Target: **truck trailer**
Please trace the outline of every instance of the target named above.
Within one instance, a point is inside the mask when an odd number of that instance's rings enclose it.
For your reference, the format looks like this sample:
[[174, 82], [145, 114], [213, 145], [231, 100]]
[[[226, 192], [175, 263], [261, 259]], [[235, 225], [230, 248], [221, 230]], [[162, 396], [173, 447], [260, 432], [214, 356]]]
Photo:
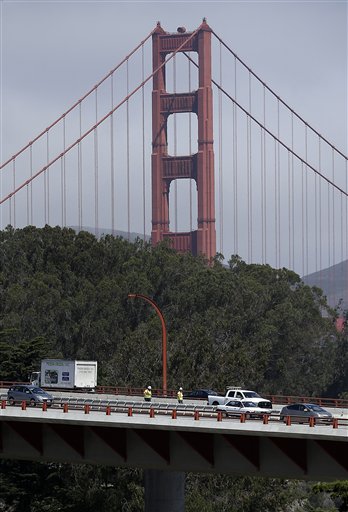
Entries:
[[94, 390], [97, 384], [97, 361], [82, 361], [74, 360], [52, 359], [46, 359], [41, 361], [41, 371], [32, 372], [30, 378], [31, 383], [46, 388], [60, 388], [73, 389]]

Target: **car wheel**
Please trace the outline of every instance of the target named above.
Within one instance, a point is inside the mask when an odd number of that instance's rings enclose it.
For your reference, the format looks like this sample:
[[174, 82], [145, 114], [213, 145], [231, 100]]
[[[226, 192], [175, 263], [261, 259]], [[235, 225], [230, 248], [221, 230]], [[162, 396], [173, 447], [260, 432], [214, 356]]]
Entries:
[[245, 417], [247, 420], [251, 419], [251, 414], [250, 413], [246, 413], [245, 416]]
[[284, 416], [280, 416], [280, 421], [284, 421]]
[[215, 401], [211, 404], [214, 406], [216, 406], [220, 404], [216, 401]]
[[225, 417], [228, 418], [229, 416], [229, 415], [226, 411], [225, 413]]
[[9, 399], [9, 405], [13, 406], [15, 405], [15, 401], [13, 397], [9, 397], [8, 401]]
[[31, 399], [30, 401], [30, 405], [31, 407], [35, 407], [36, 405], [36, 403], [34, 399]]

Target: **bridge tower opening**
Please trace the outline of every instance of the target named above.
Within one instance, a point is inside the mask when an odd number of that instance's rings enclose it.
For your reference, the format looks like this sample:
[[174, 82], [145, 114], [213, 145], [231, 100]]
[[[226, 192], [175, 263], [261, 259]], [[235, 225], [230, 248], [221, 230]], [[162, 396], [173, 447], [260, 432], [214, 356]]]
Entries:
[[[153, 76], [152, 109], [152, 229], [151, 238], [154, 245], [165, 239], [170, 239], [173, 247], [180, 252], [190, 252], [195, 255], [201, 254], [211, 261], [216, 253], [215, 204], [212, 89], [211, 84], [211, 29], [204, 19], [196, 32], [185, 32], [183, 28], [179, 28], [177, 33], [169, 33], [164, 31], [159, 23], [152, 37], [153, 61], [153, 71], [159, 70]], [[170, 188], [174, 181], [188, 178], [195, 181], [197, 189], [197, 230], [185, 232], [174, 232], [170, 230], [169, 205], [169, 196]], [[198, 52], [198, 89], [185, 93], [167, 92], [166, 87], [166, 56], [174, 52]], [[198, 150], [196, 154], [173, 156], [168, 154], [168, 135], [167, 124], [169, 116], [176, 113], [193, 113], [197, 114]]]

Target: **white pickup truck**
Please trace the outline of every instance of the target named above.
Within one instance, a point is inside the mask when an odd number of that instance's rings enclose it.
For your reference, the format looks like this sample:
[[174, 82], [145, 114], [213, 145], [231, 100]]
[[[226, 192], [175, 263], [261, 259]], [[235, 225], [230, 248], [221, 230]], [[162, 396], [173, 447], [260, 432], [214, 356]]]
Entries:
[[268, 399], [262, 398], [259, 394], [254, 391], [249, 390], [245, 390], [238, 387], [228, 387], [225, 396], [220, 396], [208, 395], [208, 405], [214, 405], [214, 406], [227, 404], [226, 403], [233, 399], [237, 399], [241, 401], [245, 401], [252, 402], [259, 407], [268, 409], [272, 409], [272, 403]]

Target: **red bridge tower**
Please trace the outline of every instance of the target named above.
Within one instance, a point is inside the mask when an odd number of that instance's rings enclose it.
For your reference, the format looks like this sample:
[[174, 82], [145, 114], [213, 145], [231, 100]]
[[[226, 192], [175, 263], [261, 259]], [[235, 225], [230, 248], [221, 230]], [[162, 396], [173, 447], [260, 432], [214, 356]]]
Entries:
[[[158, 25], [153, 35], [153, 72], [163, 65], [153, 77], [152, 119], [152, 243], [155, 244], [166, 238], [171, 239], [173, 247], [178, 251], [191, 252], [195, 255], [202, 254], [209, 260], [216, 255], [215, 207], [214, 176], [213, 123], [211, 76], [211, 30], [205, 19], [196, 33], [167, 33]], [[189, 232], [171, 232], [169, 214], [169, 190], [173, 180], [188, 178], [195, 180], [197, 188], [197, 203], [198, 209], [197, 230]], [[165, 56], [176, 51], [184, 52], [197, 52], [199, 69], [198, 90], [186, 93], [171, 93], [166, 91]], [[167, 131], [167, 121], [170, 114], [183, 112], [196, 113], [198, 121], [198, 153], [186, 156], [168, 156]]]

